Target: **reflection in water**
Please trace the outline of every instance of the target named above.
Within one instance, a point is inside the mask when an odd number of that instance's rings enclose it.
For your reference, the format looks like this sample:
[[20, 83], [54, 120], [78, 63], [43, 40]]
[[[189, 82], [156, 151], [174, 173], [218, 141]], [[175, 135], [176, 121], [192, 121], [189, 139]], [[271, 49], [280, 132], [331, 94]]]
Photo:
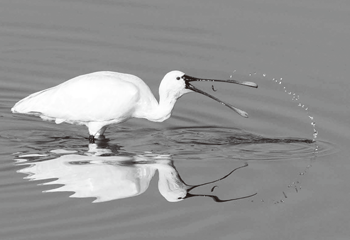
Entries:
[[83, 154], [78, 154], [74, 151], [58, 150], [53, 150], [46, 154], [30, 154], [18, 156], [16, 160], [18, 164], [26, 167], [17, 171], [21, 173], [28, 174], [27, 179], [32, 180], [40, 180], [57, 179], [52, 181], [44, 183], [45, 185], [62, 184], [63, 186], [53, 189], [44, 192], [56, 192], [71, 191], [75, 193], [71, 197], [81, 198], [94, 197], [97, 199], [93, 202], [101, 202], [131, 197], [139, 195], [146, 191], [152, 178], [158, 169], [159, 175], [158, 187], [162, 196], [170, 202], [177, 202], [189, 197], [202, 196], [209, 197], [218, 202], [223, 202], [241, 199], [250, 197], [256, 194], [230, 199], [221, 199], [217, 196], [213, 195], [199, 194], [191, 194], [190, 191], [198, 187], [217, 182], [222, 180], [229, 176], [236, 170], [247, 166], [247, 164], [232, 170], [230, 173], [217, 180], [192, 186], [185, 183], [174, 166], [170, 155], [162, 155], [150, 153], [149, 152], [141, 155], [126, 155], [122, 156], [118, 155], [114, 155], [110, 149], [101, 147], [96, 144], [89, 144], [89, 151]]
[[[101, 139], [87, 148], [81, 137], [59, 131], [6, 131], [0, 132], [2, 138], [9, 139], [16, 143], [22, 143], [20, 149], [22, 153], [15, 154], [18, 165], [24, 166], [18, 172], [26, 174], [28, 180], [43, 180], [50, 181], [44, 185], [50, 185], [53, 189], [55, 183], [63, 186], [46, 192], [56, 192], [71, 191], [75, 193], [71, 196], [80, 198], [87, 197], [96, 197], [95, 202], [99, 202], [130, 197], [140, 195], [148, 189], [150, 181], [158, 169], [159, 175], [159, 192], [169, 201], [174, 202], [196, 196], [203, 196], [212, 198], [215, 202], [230, 201], [241, 198], [222, 199], [210, 193], [193, 195], [194, 189], [207, 184], [218, 182], [231, 175], [236, 169], [223, 171], [223, 177], [214, 181], [193, 186], [187, 184], [183, 181], [174, 165], [173, 156], [176, 156], [176, 161], [215, 159], [216, 162], [228, 161], [250, 162], [253, 169], [256, 162], [267, 161], [292, 161], [296, 160], [309, 161], [305, 165], [305, 169], [299, 171], [297, 179], [290, 180], [292, 186], [299, 183], [299, 176], [305, 174], [311, 165], [310, 161], [321, 155], [325, 155], [333, 153], [335, 149], [333, 145], [320, 141], [314, 142], [310, 139], [296, 138], [269, 138], [243, 131], [239, 129], [210, 127], [189, 127], [187, 128], [174, 128], [158, 131], [151, 129], [133, 131], [127, 128], [118, 131], [118, 141], [123, 142], [128, 147], [120, 146], [115, 140]], [[30, 141], [22, 142], [23, 135]], [[314, 148], [317, 143], [317, 152]], [[211, 170], [207, 169], [206, 174]], [[152, 148], [152, 152], [147, 151]]]

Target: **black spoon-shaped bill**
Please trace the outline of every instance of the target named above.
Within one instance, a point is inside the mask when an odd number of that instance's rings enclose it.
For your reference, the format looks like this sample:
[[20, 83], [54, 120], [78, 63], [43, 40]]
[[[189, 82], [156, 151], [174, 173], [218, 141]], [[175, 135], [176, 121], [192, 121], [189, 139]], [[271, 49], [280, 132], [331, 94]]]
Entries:
[[197, 78], [186, 75], [182, 77], [186, 84], [186, 89], [188, 89], [206, 96], [213, 99], [218, 102], [224, 105], [237, 113], [241, 116], [247, 118], [248, 118], [248, 114], [244, 111], [233, 106], [227, 103], [226, 103], [219, 99], [197, 88], [190, 84], [190, 82], [195, 81], [206, 81], [217, 82], [232, 83], [241, 85], [251, 87], [257, 88], [258, 86], [256, 83], [252, 82], [245, 81], [241, 82], [236, 80], [223, 80], [209, 79]]

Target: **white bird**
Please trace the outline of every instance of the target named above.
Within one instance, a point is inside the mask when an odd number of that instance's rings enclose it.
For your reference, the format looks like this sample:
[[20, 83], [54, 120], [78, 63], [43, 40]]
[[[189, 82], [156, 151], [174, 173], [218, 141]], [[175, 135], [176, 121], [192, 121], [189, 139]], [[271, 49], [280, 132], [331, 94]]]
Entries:
[[194, 87], [190, 82], [197, 81], [207, 81], [233, 83], [257, 88], [257, 84], [245, 81], [241, 82], [234, 80], [221, 80], [197, 78], [186, 75], [180, 71], [172, 71], [166, 74], [160, 84], [159, 89], [159, 103], [155, 98], [150, 89], [141, 79], [133, 75], [122, 73], [106, 71], [101, 71], [75, 77], [54, 87], [34, 93], [16, 103], [12, 109], [12, 113], [18, 113], [38, 116], [45, 120], [51, 120], [58, 124], [65, 122], [71, 124], [84, 125], [88, 127], [90, 142], [94, 142], [95, 138], [101, 137], [104, 133], [108, 125], [120, 123], [132, 118], [144, 118], [150, 121], [157, 122], [161, 122], [169, 118], [176, 101], [183, 95], [190, 92], [196, 92], [209, 97], [217, 101], [233, 110], [243, 117], [248, 117], [247, 113], [224, 102]]

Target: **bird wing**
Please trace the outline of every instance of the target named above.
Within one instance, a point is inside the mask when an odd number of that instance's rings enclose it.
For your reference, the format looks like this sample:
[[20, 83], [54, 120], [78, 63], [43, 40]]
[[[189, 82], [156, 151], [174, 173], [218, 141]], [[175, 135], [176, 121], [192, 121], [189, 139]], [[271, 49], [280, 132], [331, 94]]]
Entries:
[[134, 76], [125, 74], [108, 72], [97, 72], [76, 77], [61, 84], [55, 87], [38, 92], [31, 95], [17, 103], [12, 110], [15, 112], [37, 115], [47, 119], [71, 122], [78, 122], [105, 121], [114, 119], [117, 121], [122, 121], [130, 117], [135, 109], [140, 98], [140, 88], [131, 80]]

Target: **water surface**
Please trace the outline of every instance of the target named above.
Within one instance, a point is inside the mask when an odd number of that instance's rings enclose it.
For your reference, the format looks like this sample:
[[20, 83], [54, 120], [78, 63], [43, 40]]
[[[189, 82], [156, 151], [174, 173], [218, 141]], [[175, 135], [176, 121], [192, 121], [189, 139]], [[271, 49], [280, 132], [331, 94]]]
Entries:
[[[21, 0], [0, 2], [0, 180], [0, 239], [250, 239], [347, 239], [350, 234], [347, 225], [349, 218], [346, 212], [349, 197], [348, 174], [349, 111], [348, 90], [349, 26], [350, 6], [347, 2], [311, 1], [299, 3], [278, 1], [178, 1], [174, 2], [154, 1], [26, 1]], [[176, 105], [171, 118], [160, 124], [137, 119], [107, 129], [105, 140], [89, 146], [86, 127], [44, 122], [34, 117], [14, 115], [9, 111], [17, 101], [36, 91], [51, 87], [78, 75], [100, 70], [108, 70], [135, 74], [145, 80], [157, 97], [159, 83], [165, 73], [176, 68], [192, 76], [253, 81], [259, 85], [258, 90], [235, 85], [196, 83], [198, 87], [248, 112], [249, 119], [242, 118], [227, 108], [208, 98], [194, 93], [183, 96]]]

